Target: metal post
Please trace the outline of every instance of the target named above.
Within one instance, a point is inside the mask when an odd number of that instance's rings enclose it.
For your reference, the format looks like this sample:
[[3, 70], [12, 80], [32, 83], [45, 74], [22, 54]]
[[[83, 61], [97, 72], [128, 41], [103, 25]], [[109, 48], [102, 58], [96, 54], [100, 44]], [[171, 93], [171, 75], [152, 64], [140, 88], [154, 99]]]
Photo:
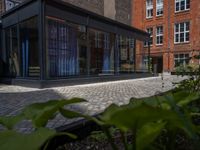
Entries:
[[150, 42], [148, 40], [148, 72], [150, 73], [151, 72], [151, 68], [150, 55]]
[[[21, 55], [22, 51], [21, 53], [20, 39], [21, 41], [20, 36], [20, 26], [18, 21], [17, 26], [17, 42], [18, 48], [17, 46], [18, 50], [18, 56], [23, 56]], [[19, 66], [20, 69], [19, 76], [22, 77], [22, 68]], [[18, 61], [19, 59], [19, 64], [22, 64], [22, 61], [19, 57]], [[17, 78], [19, 78], [18, 76]]]
[[136, 39], [134, 39], [134, 73], [136, 73], [136, 68], [137, 64], [135, 63], [137, 63], [136, 58]]
[[[86, 66], [87, 64], [86, 68], [87, 66], [87, 76], [90, 76], [90, 66], [91, 54], [90, 47], [89, 34], [89, 28], [90, 27], [86, 26], [86, 39], [87, 43], [86, 41], [87, 45], [87, 61]], [[89, 17], [88, 19], [88, 25], [89, 23]]]
[[39, 46], [39, 52], [40, 64], [39, 62], [40, 66], [40, 80], [42, 80], [46, 79], [46, 63], [45, 58], [46, 54], [45, 56], [46, 51], [45, 46], [46, 48], [45, 43], [46, 43], [45, 38], [46, 34], [45, 33], [45, 21], [44, 4], [45, 2], [44, 1], [40, 1], [40, 8], [38, 22], [38, 27], [39, 31], [38, 29], [39, 41], [38, 40], [39, 44], [38, 42]]

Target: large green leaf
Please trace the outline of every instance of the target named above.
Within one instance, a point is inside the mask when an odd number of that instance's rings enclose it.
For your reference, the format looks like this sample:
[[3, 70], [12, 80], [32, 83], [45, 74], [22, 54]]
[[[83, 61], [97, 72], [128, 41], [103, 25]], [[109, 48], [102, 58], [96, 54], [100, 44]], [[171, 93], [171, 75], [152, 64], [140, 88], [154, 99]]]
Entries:
[[[100, 116], [101, 121], [108, 125], [117, 127], [118, 128], [125, 132], [130, 130], [131, 131], [138, 132], [137, 136], [138, 140], [137, 146], [139, 150], [144, 148], [146, 149], [145, 145], [149, 146], [150, 143], [154, 141], [156, 137], [160, 134], [162, 128], [166, 128], [170, 130], [174, 130], [181, 129], [185, 131], [189, 136], [193, 138], [197, 137], [195, 133], [197, 129], [193, 124], [191, 119], [190, 114], [184, 107], [194, 101], [199, 100], [199, 94], [186, 92], [184, 91], [174, 90], [162, 94], [162, 95], [145, 98], [132, 98], [129, 104], [121, 106], [112, 105], [106, 109], [101, 117]], [[160, 124], [155, 125], [155, 127], [152, 125], [157, 123], [155, 122], [160, 122]], [[161, 122], [166, 122], [162, 124]], [[148, 142], [145, 144], [143, 143]]]
[[71, 110], [67, 110], [62, 108], [59, 110], [62, 115], [67, 118], [73, 119], [74, 118], [82, 117], [88, 120], [89, 120], [93, 121], [100, 125], [104, 125], [102, 124], [104, 123], [94, 117], [92, 117], [88, 115], [87, 115], [77, 112]]
[[39, 150], [40, 147], [51, 138], [56, 135], [56, 131], [43, 128], [41, 128], [36, 131], [36, 132], [29, 134], [24, 134], [18, 133], [14, 131], [6, 131], [0, 132], [0, 150]]
[[172, 111], [176, 113], [179, 119], [177, 120], [169, 120], [169, 123], [168, 124], [171, 129], [177, 128], [182, 129], [192, 138], [194, 139], [198, 136], [197, 135], [195, 132], [196, 129], [191, 119], [190, 113], [186, 111], [183, 107], [182, 109], [178, 106], [173, 98], [175, 97], [169, 97], [171, 96], [167, 95], [165, 96], [171, 106], [172, 110]]
[[168, 99], [166, 99], [166, 96], [173, 100], [179, 107], [182, 107], [187, 105], [192, 102], [200, 99], [200, 97], [199, 93], [192, 93], [184, 91], [179, 90], [177, 91], [169, 91], [158, 96], [154, 96], [145, 98], [141, 98], [137, 99], [136, 98], [132, 98], [130, 102], [130, 105], [136, 105], [134, 106], [141, 104], [143, 102], [154, 107], [162, 107], [164, 109], [171, 109], [171, 103], [170, 105]]
[[[135, 106], [131, 107], [130, 105], [127, 105], [119, 107], [110, 107], [105, 111], [101, 117], [101, 119], [104, 123], [109, 125], [113, 125], [124, 131], [126, 131], [140, 128], [146, 124], [150, 122], [158, 121], [161, 120], [166, 121], [168, 126], [172, 129], [173, 128], [180, 128], [187, 132], [191, 137], [192, 135], [195, 130], [195, 128], [191, 120], [188, 116], [184, 115], [183, 114], [184, 119], [176, 112], [172, 110], [169, 110], [163, 109], [159, 107], [153, 107], [144, 103], [140, 105], [139, 104], [136, 108]], [[187, 124], [185, 124], [185, 121], [187, 121]], [[187, 127], [189, 126], [190, 128]]]
[[194, 101], [199, 100], [200, 100], [200, 97], [198, 93], [186, 93], [186, 94], [182, 96], [180, 95], [184, 93], [179, 92], [181, 93], [176, 93], [175, 92], [174, 97], [176, 101], [178, 106], [182, 107], [187, 105]]
[[114, 125], [119, 128], [125, 131], [134, 129], [138, 127], [140, 127], [147, 123], [160, 120], [176, 120], [180, 119], [178, 118], [176, 113], [169, 110], [165, 110], [158, 107], [153, 107], [148, 105], [144, 103], [142, 103], [142, 104], [136, 107], [135, 106], [131, 107], [130, 105], [127, 105], [119, 107], [110, 107], [105, 111], [101, 117], [101, 120], [107, 124], [112, 125]]
[[26, 118], [27, 119], [32, 120], [33, 125], [37, 128], [46, 126], [46, 125], [48, 121], [49, 120], [54, 118], [56, 113], [58, 110], [66, 105], [77, 103], [83, 102], [87, 102], [83, 99], [77, 98], [72, 98], [74, 99], [66, 100], [54, 100], [43, 103], [36, 103], [28, 106], [24, 109], [22, 113], [23, 113]]
[[[120, 108], [121, 107], [115, 104], [111, 104], [109, 107], [104, 110], [104, 113], [103, 113], [104, 115], [102, 116], [105, 120], [109, 120], [110, 119], [110, 116], [109, 115], [114, 114], [116, 112], [119, 111]], [[126, 106], [129, 106], [129, 105], [126, 105]], [[107, 117], [109, 117], [107, 118]], [[122, 106], [121, 106], [122, 107]], [[124, 107], [125, 107], [125, 106]]]
[[200, 95], [199, 94], [194, 92], [195, 93], [191, 93], [186, 91], [179, 90], [174, 92], [172, 91], [173, 92], [169, 92], [163, 95], [164, 96], [159, 96], [158, 99], [163, 102], [169, 102], [167, 98], [166, 100], [166, 97], [170, 97], [170, 99], [172, 99], [176, 105], [180, 106], [181, 107], [182, 107], [192, 102], [193, 101], [195, 101], [199, 99], [200, 97]]
[[13, 128], [16, 124], [24, 119], [25, 118], [21, 115], [16, 115], [18, 116], [8, 116], [2, 117], [4, 116], [0, 117], [0, 124], [4, 126], [5, 127], [10, 130], [10, 129], [14, 129]]
[[[136, 107], [137, 106], [141, 105], [143, 103], [147, 104], [154, 107], [161, 107], [166, 109], [170, 109], [170, 105], [166, 102], [166, 100], [163, 95], [161, 96], [154, 96], [142, 98], [132, 98], [130, 101], [129, 105], [132, 105]], [[168, 93], [164, 93], [167, 94], [171, 92], [166, 92]]]
[[147, 147], [159, 136], [162, 130], [165, 126], [166, 123], [164, 122], [157, 122], [155, 123], [151, 122], [153, 123], [148, 123], [143, 126], [139, 131], [138, 129], [136, 143], [137, 150], [141, 150]]

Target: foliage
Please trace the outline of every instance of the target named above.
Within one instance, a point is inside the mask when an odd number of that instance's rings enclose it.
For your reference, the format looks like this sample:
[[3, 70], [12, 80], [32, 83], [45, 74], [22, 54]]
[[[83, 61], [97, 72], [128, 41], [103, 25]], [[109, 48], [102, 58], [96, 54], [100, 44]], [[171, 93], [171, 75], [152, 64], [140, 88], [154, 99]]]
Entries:
[[16, 124], [24, 119], [23, 115], [21, 113], [20, 115], [14, 116], [8, 116], [0, 117], [0, 124], [7, 128], [7, 129], [12, 130]]
[[0, 132], [0, 149], [3, 150], [38, 150], [41, 146], [42, 145], [48, 140], [52, 137], [56, 135], [56, 133], [54, 130], [50, 130], [43, 128], [38, 129], [38, 130], [31, 134], [26, 134], [16, 133], [18, 132], [8, 130], [3, 132]]
[[[199, 95], [196, 93], [191, 94], [191, 93], [180, 91], [173, 92], [173, 91], [165, 94], [161, 96], [155, 96], [148, 98], [135, 99], [135, 98], [131, 99], [130, 103], [126, 105], [120, 106], [113, 104], [107, 108], [100, 118], [101, 123], [102, 121], [104, 131], [108, 138], [113, 148], [114, 149], [118, 149], [113, 140], [112, 134], [109, 133], [109, 127], [113, 126], [121, 130], [121, 136], [123, 140], [124, 145], [124, 149], [143, 150], [147, 148], [153, 147], [153, 144], [163, 130], [167, 130], [170, 135], [174, 135], [177, 129], [180, 129], [188, 135], [191, 139], [195, 140], [199, 140], [197, 133], [198, 132], [197, 128], [193, 123], [190, 114], [187, 110], [187, 105], [194, 101], [199, 100]], [[132, 132], [133, 140], [131, 145], [126, 141], [124, 135], [128, 132]], [[170, 145], [170, 149], [175, 147], [173, 142], [172, 142], [168, 145]], [[174, 141], [173, 136], [171, 136], [172, 140], [171, 141]], [[165, 148], [169, 147], [166, 143]]]
[[[90, 138], [100, 142], [108, 140], [107, 139], [107, 137], [103, 131], [93, 131], [90, 136]], [[118, 129], [113, 127], [111, 127], [110, 130], [110, 134], [113, 136], [117, 135], [115, 134], [118, 133]]]
[[54, 100], [43, 103], [36, 103], [26, 107], [22, 112], [25, 118], [31, 120], [33, 124], [36, 128], [41, 127], [45, 127], [48, 121], [48, 120], [53, 119], [58, 111], [65, 106], [71, 104], [83, 102], [87, 102], [85, 100], [78, 98], [72, 98], [74, 99], [66, 100]]
[[[136, 150], [156, 149], [158, 144], [156, 144], [157, 139], [158, 139], [164, 130], [170, 139], [162, 145], [163, 149], [168, 149], [172, 150], [175, 149], [175, 134], [180, 130], [186, 134], [191, 139], [197, 143], [199, 142], [200, 127], [194, 124], [192, 120], [192, 117], [200, 115], [196, 108], [191, 107], [191, 103], [200, 100], [200, 96], [198, 92], [190, 92], [177, 89], [165, 93], [161, 95], [144, 98], [132, 98], [129, 103], [130, 104], [120, 106], [113, 104], [106, 109], [98, 118], [96, 118], [67, 109], [65, 106], [76, 103], [85, 102], [85, 100], [77, 98], [66, 100], [54, 100], [43, 103], [38, 103], [32, 104], [23, 109], [19, 115], [11, 117], [0, 117], [0, 124], [4, 125], [8, 130], [0, 132], [0, 149], [12, 150], [13, 148], [17, 150], [30, 149], [36, 150], [42, 147], [45, 149], [52, 138], [60, 135], [54, 130], [44, 128], [48, 122], [48, 121], [52, 119], [59, 113], [67, 118], [73, 118], [82, 117], [95, 122], [102, 127], [103, 132], [97, 132], [93, 134], [93, 137], [99, 140], [107, 138], [114, 150], [118, 149], [114, 141], [115, 131], [117, 130], [121, 137], [125, 150], [131, 149]], [[16, 124], [23, 120], [31, 120], [35, 129], [34, 133], [26, 134], [18, 133], [12, 130]], [[131, 132], [132, 138], [132, 143], [128, 142], [126, 134]], [[76, 138], [76, 136], [66, 132], [62, 135], [66, 135], [72, 138]], [[198, 147], [195, 144], [194, 147]]]
[[191, 65], [188, 65], [184, 67], [185, 66], [180, 66], [176, 68], [176, 74], [179, 76], [187, 76], [187, 79], [184, 80], [178, 83], [174, 83], [177, 85], [177, 89], [185, 90], [191, 92], [199, 92], [200, 90], [200, 65], [195, 65], [189, 64]]
[[[16, 116], [0, 117], [0, 124], [7, 128], [9, 130], [1, 131], [0, 134], [0, 149], [3, 150], [26, 150], [28, 149], [33, 150], [37, 150], [42, 147], [45, 143], [48, 145], [48, 142], [54, 137], [61, 135], [65, 135], [70, 137], [71, 138], [76, 138], [76, 136], [72, 134], [66, 132], [64, 133], [56, 133], [56, 131], [45, 128], [45, 127], [49, 120], [53, 119], [56, 115], [64, 106], [76, 103], [85, 102], [87, 102], [85, 100], [78, 98], [72, 98], [74, 99], [66, 100], [53, 100], [46, 102], [42, 103], [38, 103], [32, 104], [24, 108], [20, 114]], [[13, 130], [14, 126], [22, 120], [31, 120], [32, 123], [35, 128], [35, 131], [29, 134], [19, 133]], [[43, 149], [47, 148], [46, 147], [45, 145]]]

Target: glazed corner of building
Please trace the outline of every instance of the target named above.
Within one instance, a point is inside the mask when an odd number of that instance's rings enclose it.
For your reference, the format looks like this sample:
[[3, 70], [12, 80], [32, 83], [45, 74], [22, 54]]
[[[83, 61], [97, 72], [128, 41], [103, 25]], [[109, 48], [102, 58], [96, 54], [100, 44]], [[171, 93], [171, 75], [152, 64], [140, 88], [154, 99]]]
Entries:
[[[134, 42], [137, 40], [142, 41], [149, 39], [149, 34], [143, 31], [118, 22], [78, 7], [57, 0], [47, 1], [36, 1], [30, 0], [17, 6], [9, 11], [3, 14], [2, 18], [3, 32], [3, 58], [6, 64], [4, 68], [7, 72], [6, 77], [11, 78], [12, 83], [24, 85], [26, 83], [33, 84], [33, 85], [39, 82], [39, 86], [45, 86], [59, 80], [60, 85], [64, 80], [68, 83], [72, 81], [75, 82], [83, 79], [84, 82], [88, 82], [88, 78], [96, 77], [99, 81], [125, 78], [124, 73], [130, 74], [129, 77], [133, 77], [131, 73], [136, 73], [136, 63], [135, 46]], [[98, 43], [94, 48], [87, 44], [89, 39], [88, 34], [85, 29], [89, 29], [89, 31], [93, 32], [92, 35], [99, 35], [103, 36], [103, 41], [110, 39], [114, 35], [115, 39], [119, 39], [117, 38], [123, 35], [122, 42], [118, 42], [119, 46], [115, 47], [115, 42], [108, 42], [103, 44], [113, 44], [113, 45], [109, 47], [107, 52], [105, 46], [103, 48], [98, 42], [98, 36], [97, 40], [93, 39], [91, 43]], [[79, 53], [73, 43], [77, 40], [74, 37], [80, 33], [75, 33], [77, 30], [86, 34], [86, 39], [81, 48], [82, 51], [87, 50], [87, 53]], [[7, 36], [9, 37], [17, 37], [16, 40], [13, 38], [11, 44], [6, 45]], [[79, 63], [76, 57], [84, 57], [85, 54], [89, 57], [82, 59]], [[102, 50], [105, 54], [109, 52], [109, 56], [102, 53], [95, 54], [94, 52]], [[74, 75], [79, 75], [81, 71], [84, 75], [84, 78], [78, 76], [74, 77]], [[66, 49], [67, 45], [71, 44], [71, 49]], [[83, 60], [86, 58], [85, 63], [89, 66], [84, 66]], [[52, 26], [51, 30], [46, 30], [48, 26]], [[66, 43], [67, 39], [72, 39], [71, 42]], [[142, 78], [144, 74], [135, 75]], [[146, 73], [148, 68], [142, 68]], [[113, 48], [116, 55], [112, 54]], [[59, 35], [57, 31], [62, 31]], [[72, 53], [72, 49], [77, 51], [73, 52]], [[8, 36], [11, 34], [16, 36]], [[94, 53], [95, 59], [92, 54], [90, 54]], [[96, 49], [94, 51], [90, 48]], [[110, 61], [108, 63], [108, 56]], [[68, 38], [68, 35], [72, 37]]]

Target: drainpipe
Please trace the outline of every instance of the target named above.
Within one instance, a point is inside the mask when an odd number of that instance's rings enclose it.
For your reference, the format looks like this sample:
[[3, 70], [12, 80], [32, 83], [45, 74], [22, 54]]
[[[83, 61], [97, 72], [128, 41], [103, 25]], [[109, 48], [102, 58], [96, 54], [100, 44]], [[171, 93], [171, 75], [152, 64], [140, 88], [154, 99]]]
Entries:
[[171, 25], [170, 21], [171, 9], [171, 5], [170, 1], [172, 0], [168, 0], [168, 5], [169, 3], [168, 8], [168, 40], [169, 38], [168, 43], [168, 74], [170, 71], [170, 52], [171, 42], [170, 44], [171, 38], [170, 39], [171, 35]]

